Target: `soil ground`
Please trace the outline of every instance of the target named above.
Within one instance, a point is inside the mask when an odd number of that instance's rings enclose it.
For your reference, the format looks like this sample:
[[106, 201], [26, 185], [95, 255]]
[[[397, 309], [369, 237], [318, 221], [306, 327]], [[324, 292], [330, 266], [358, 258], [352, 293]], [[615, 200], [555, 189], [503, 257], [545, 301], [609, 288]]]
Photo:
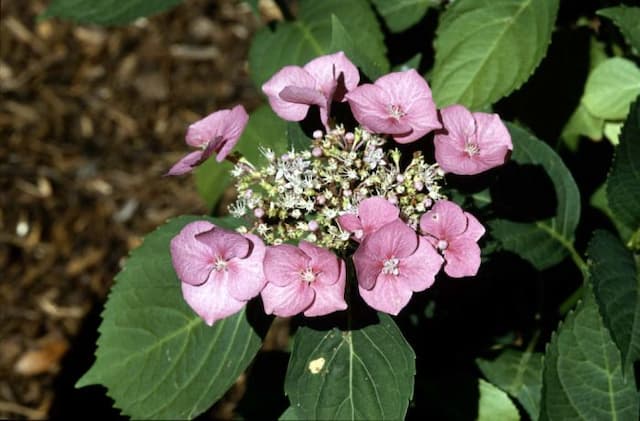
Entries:
[[[247, 49], [258, 20], [246, 4], [231, 0], [188, 0], [172, 11], [119, 28], [84, 26], [58, 20], [36, 21], [47, 1], [1, 1], [0, 51], [0, 418], [41, 418], [92, 413], [95, 418], [117, 416], [101, 388], [74, 391], [73, 384], [92, 362], [99, 315], [113, 280], [129, 250], [139, 245], [143, 236], [170, 217], [182, 214], [207, 212], [190, 177], [170, 178], [161, 176], [187, 149], [183, 142], [186, 125], [213, 111], [239, 103], [251, 110], [260, 100], [247, 75]], [[221, 404], [208, 417], [229, 417], [234, 405]]]

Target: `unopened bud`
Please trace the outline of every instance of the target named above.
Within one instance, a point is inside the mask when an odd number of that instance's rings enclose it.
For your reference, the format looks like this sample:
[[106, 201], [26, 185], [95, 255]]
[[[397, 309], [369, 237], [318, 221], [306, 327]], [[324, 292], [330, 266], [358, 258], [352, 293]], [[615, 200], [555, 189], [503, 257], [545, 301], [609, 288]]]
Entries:
[[308, 223], [308, 230], [312, 232], [315, 232], [319, 227], [319, 225], [317, 221], [313, 220]]

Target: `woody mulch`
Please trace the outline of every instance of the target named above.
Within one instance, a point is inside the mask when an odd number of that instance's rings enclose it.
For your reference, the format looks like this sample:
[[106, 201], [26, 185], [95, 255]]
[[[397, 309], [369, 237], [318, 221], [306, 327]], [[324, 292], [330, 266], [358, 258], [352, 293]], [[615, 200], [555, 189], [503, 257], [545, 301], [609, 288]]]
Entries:
[[[248, 78], [246, 57], [251, 36], [259, 22], [246, 4], [231, 0], [189, 0], [172, 11], [119, 28], [103, 28], [53, 20], [36, 21], [48, 2], [1, 1], [0, 53], [0, 418], [43, 418], [68, 414], [69, 405], [91, 405], [93, 401], [79, 402], [71, 387], [91, 362], [100, 311], [113, 280], [129, 250], [138, 245], [144, 235], [169, 218], [182, 214], [207, 212], [190, 177], [170, 178], [161, 176], [187, 149], [183, 141], [186, 126], [209, 112], [241, 103], [251, 110], [260, 102], [256, 91]], [[232, 411], [224, 408], [217, 415]]]

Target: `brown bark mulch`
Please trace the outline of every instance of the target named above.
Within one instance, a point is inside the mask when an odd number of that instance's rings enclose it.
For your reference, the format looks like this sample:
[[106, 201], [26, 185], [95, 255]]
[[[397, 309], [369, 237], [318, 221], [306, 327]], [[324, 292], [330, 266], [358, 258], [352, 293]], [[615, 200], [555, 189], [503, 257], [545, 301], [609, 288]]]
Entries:
[[207, 212], [190, 177], [172, 178], [161, 176], [187, 149], [183, 141], [186, 126], [211, 111], [241, 103], [251, 110], [260, 100], [247, 75], [247, 52], [250, 38], [259, 21], [246, 4], [231, 0], [189, 0], [172, 11], [119, 28], [103, 28], [53, 20], [36, 21], [48, 2], [2, 1], [0, 8], [0, 418], [41, 418], [63, 414], [71, 403], [60, 396], [71, 393], [70, 388], [90, 362], [98, 316], [113, 279], [129, 250], [139, 244], [143, 236], [167, 219], [180, 214]]

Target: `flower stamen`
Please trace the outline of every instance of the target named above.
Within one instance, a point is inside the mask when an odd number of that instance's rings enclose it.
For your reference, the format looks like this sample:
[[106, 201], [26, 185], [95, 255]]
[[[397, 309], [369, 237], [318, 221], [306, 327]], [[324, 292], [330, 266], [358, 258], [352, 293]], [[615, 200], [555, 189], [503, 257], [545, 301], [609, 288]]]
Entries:
[[384, 259], [382, 272], [385, 274], [389, 275], [390, 274], [395, 276], [399, 275], [399, 270], [398, 266], [399, 262], [399, 259], [395, 258], [391, 258], [385, 260]]
[[300, 272], [300, 280], [304, 282], [311, 283], [315, 281], [316, 277], [316, 275], [311, 268], [308, 268], [303, 271]]
[[404, 116], [407, 114], [405, 113], [399, 105], [397, 105], [391, 104], [389, 108], [389, 115], [394, 118], [398, 120]]
[[214, 270], [218, 272], [227, 270], [227, 261], [220, 256], [216, 256], [215, 261], [213, 265], [214, 266]]

